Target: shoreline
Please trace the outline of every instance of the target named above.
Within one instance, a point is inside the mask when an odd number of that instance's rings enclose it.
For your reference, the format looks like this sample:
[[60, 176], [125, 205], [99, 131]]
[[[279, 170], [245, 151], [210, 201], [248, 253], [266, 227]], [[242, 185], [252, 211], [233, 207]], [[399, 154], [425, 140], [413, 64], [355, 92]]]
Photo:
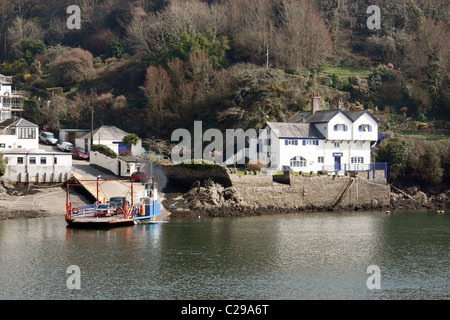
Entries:
[[[397, 193], [391, 193], [389, 205], [381, 205], [376, 202], [360, 206], [341, 206], [334, 208], [323, 206], [306, 205], [300, 206], [262, 206], [255, 203], [247, 203], [234, 193], [228, 199], [220, 202], [212, 201], [208, 195], [195, 193], [191, 190], [187, 192], [160, 192], [161, 210], [161, 215], [157, 217], [155, 221], [163, 221], [173, 217], [196, 217], [200, 216], [215, 217], [236, 217], [313, 212], [371, 211], [404, 210], [445, 210], [450, 208], [450, 202], [447, 197], [443, 198], [428, 196], [419, 191], [414, 196]], [[31, 185], [19, 190], [12, 188], [8, 191], [13, 194], [0, 193], [0, 220], [25, 219], [56, 216], [65, 217], [65, 189], [60, 186], [41, 186]], [[71, 201], [81, 205], [90, 203], [86, 196], [75, 192], [71, 197]]]
[[[66, 199], [66, 190], [59, 185], [53, 186], [44, 186], [30, 185], [19, 190], [9, 187], [10, 195], [3, 191], [0, 195], [0, 220], [29, 219], [47, 217], [59, 217], [64, 218], [66, 213], [65, 211]], [[72, 203], [79, 205], [84, 205], [92, 203], [85, 195], [75, 192], [70, 194]], [[162, 206], [161, 209], [161, 215], [155, 218], [155, 221], [162, 221], [167, 220], [171, 213]], [[161, 204], [164, 200], [164, 194], [159, 192]]]

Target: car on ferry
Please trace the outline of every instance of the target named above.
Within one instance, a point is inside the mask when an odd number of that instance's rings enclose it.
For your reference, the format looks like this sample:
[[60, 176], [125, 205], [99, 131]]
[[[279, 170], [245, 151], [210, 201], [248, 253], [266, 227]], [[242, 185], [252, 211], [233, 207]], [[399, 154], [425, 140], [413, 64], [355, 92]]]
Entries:
[[116, 213], [115, 206], [109, 203], [99, 203], [97, 207], [95, 211], [96, 211], [97, 216], [111, 216], [115, 214]]

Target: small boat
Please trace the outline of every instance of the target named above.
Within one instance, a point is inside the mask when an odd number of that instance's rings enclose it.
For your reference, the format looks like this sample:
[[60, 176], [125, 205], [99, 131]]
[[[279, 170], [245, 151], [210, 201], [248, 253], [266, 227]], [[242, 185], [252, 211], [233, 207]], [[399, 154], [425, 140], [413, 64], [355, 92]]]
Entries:
[[[133, 180], [129, 177], [125, 178], [121, 177], [113, 178], [97, 178], [97, 200], [94, 204], [82, 206], [73, 205], [69, 200], [69, 189], [81, 185], [80, 181], [75, 179], [71, 179], [66, 182], [67, 187], [66, 202], [66, 214], [65, 219], [69, 227], [76, 228], [107, 228], [123, 226], [129, 226], [154, 220], [156, 216], [161, 215], [161, 205], [158, 198], [157, 185], [152, 175], [149, 179], [144, 182], [144, 191], [138, 191], [139, 202], [134, 204]], [[100, 183], [106, 181], [122, 181], [126, 183], [130, 182], [130, 198], [120, 196], [112, 197], [108, 200], [100, 203], [98, 193]]]

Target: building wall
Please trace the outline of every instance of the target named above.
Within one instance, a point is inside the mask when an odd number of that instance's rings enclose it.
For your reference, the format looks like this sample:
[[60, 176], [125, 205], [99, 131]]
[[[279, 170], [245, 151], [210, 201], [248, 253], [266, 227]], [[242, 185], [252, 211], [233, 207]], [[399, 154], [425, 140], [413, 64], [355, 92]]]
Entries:
[[[35, 150], [39, 149], [38, 132], [37, 128], [31, 128], [36, 131], [35, 134], [35, 138], [33, 139], [20, 139], [17, 135], [17, 133], [13, 135], [5, 134], [0, 135], [0, 151], [11, 149], [22, 148], [24, 149]], [[4, 143], [4, 147], [2, 147], [3, 145]]]
[[[351, 131], [352, 121], [347, 116], [342, 113], [337, 113], [327, 124], [327, 134], [324, 136], [327, 137], [329, 141], [330, 140], [350, 140], [352, 139], [352, 135]], [[334, 126], [337, 125], [341, 125], [339, 124], [343, 124], [347, 126], [348, 130], [346, 131], [334, 131]]]
[[[123, 142], [120, 140], [112, 140], [94, 139], [94, 144], [101, 144], [105, 145], [111, 149], [118, 154], [119, 154], [119, 146], [117, 142]], [[145, 153], [145, 149], [142, 146], [142, 141], [143, 140], [139, 139], [137, 144], [136, 145], [131, 147], [131, 151], [134, 157], [135, 156], [141, 156]], [[85, 139], [81, 138], [76, 138], [75, 141], [75, 146], [78, 147], [85, 148]], [[90, 137], [88, 140], [88, 147], [90, 144]]]
[[[4, 152], [4, 156], [6, 167], [4, 178], [12, 182], [62, 182], [69, 178], [70, 178], [72, 166], [72, 158], [71, 154], [37, 152], [19, 153], [12, 153]], [[19, 163], [18, 158], [22, 158], [24, 163]]]
[[[378, 125], [376, 121], [368, 114], [364, 114], [354, 122], [352, 130], [353, 132], [353, 140], [375, 141], [379, 140], [378, 139]], [[359, 126], [365, 124], [372, 126], [372, 128], [371, 132], [363, 132], [359, 131]]]

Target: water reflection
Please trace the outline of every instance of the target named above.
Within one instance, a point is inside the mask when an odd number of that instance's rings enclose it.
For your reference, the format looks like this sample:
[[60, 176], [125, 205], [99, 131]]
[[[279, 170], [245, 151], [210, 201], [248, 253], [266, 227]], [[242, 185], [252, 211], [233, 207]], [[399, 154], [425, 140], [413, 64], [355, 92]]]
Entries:
[[[316, 213], [239, 218], [189, 219], [173, 219], [169, 222], [103, 230], [83, 230], [66, 228], [63, 218], [50, 218], [0, 221], [0, 298], [7, 299], [271, 299], [421, 299], [448, 298], [450, 220], [447, 215], [437, 216], [429, 212], [397, 212], [387, 215], [383, 212]], [[366, 286], [367, 275], [366, 270], [369, 265], [378, 265], [382, 271], [382, 290], [368, 290]], [[66, 268], [71, 265], [79, 265], [81, 272], [81, 290], [68, 290]]]

